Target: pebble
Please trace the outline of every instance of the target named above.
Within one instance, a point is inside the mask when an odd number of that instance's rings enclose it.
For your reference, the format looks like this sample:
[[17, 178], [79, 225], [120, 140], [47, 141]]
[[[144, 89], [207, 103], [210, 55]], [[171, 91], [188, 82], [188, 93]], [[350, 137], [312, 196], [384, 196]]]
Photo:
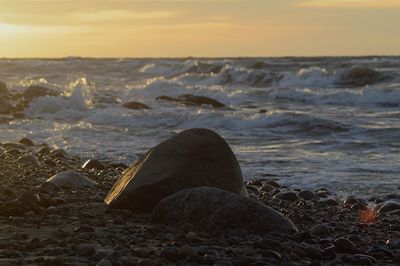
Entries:
[[101, 259], [96, 265], [97, 266], [113, 266], [113, 263], [109, 260], [105, 258]]
[[289, 191], [291, 192], [281, 192], [275, 195], [274, 197], [282, 200], [295, 201], [299, 200], [298, 199], [298, 197], [296, 193]]
[[82, 256], [88, 257], [93, 255], [96, 252], [95, 247], [93, 244], [81, 244], [77, 247], [78, 250], [78, 254]]
[[395, 201], [390, 200], [383, 203], [379, 204], [378, 204], [374, 210], [378, 212], [379, 213], [385, 213], [400, 209], [400, 203]]
[[336, 258], [336, 250], [335, 246], [331, 245], [332, 246], [329, 246], [323, 250], [322, 255], [325, 259], [327, 259], [332, 260]]
[[325, 224], [319, 224], [315, 226], [314, 226], [312, 230], [312, 232], [313, 234], [321, 237], [328, 236], [331, 234], [332, 228]]
[[105, 167], [103, 163], [102, 164], [99, 160], [93, 159], [89, 159], [91, 160], [87, 160], [82, 166], [83, 169], [90, 169], [101, 170], [105, 169]]
[[23, 138], [18, 142], [27, 146], [34, 146], [34, 142], [31, 140], [27, 138]]
[[230, 260], [226, 259], [219, 259], [215, 262], [215, 266], [233, 266], [233, 264]]
[[275, 188], [275, 187], [269, 184], [263, 184], [261, 188], [259, 188], [263, 191], [268, 193], [274, 190]]
[[346, 253], [355, 253], [356, 251], [356, 249], [353, 243], [349, 240], [345, 238], [337, 238], [334, 242], [334, 244], [338, 251]]
[[17, 163], [24, 165], [36, 167], [40, 166], [40, 162], [38, 160], [36, 156], [29, 154], [28, 154], [20, 156], [17, 160]]
[[302, 190], [304, 191], [300, 191], [298, 194], [299, 197], [307, 201], [312, 200], [316, 198], [316, 194], [313, 192], [309, 190]]
[[172, 262], [175, 262], [179, 260], [180, 258], [180, 252], [178, 248], [174, 247], [167, 247], [163, 249], [162, 249], [160, 253], [160, 257]]
[[156, 266], [159, 264], [155, 261], [150, 259], [142, 259], [138, 261], [137, 266]]
[[185, 245], [180, 248], [180, 253], [183, 257], [187, 258], [188, 257], [193, 257], [198, 256], [198, 253], [196, 249], [188, 245]]

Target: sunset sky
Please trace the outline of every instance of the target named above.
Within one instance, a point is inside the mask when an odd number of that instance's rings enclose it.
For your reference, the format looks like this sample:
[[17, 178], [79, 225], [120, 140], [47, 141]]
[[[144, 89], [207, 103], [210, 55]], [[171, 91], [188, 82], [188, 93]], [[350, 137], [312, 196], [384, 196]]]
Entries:
[[284, 56], [353, 55], [400, 55], [400, 0], [153, 0], [0, 0], [0, 57], [56, 57], [75, 56], [98, 57], [174, 57], [197, 56], [223, 57], [228, 56]]

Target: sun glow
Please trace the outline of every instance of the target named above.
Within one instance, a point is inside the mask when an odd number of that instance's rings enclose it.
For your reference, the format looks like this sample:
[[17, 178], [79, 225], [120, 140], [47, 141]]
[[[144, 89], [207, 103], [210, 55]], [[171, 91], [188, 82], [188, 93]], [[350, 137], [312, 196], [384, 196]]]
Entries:
[[239, 56], [278, 56], [359, 55], [382, 54], [391, 55], [400, 53], [400, 28], [396, 26], [400, 24], [399, 10], [400, 2], [396, 0], [290, 0], [275, 1], [255, 0], [156, 0], [113, 1], [105, 0], [60, 0], [56, 1], [44, 0], [0, 0], [0, 37], [2, 41], [0, 48], [0, 57], [56, 57], [73, 56], [96, 57], [174, 57], [197, 56], [216, 57]]

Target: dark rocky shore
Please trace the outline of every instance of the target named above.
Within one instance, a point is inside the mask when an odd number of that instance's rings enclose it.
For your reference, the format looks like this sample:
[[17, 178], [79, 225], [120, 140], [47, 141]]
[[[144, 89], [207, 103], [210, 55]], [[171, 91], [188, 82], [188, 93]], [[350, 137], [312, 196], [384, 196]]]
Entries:
[[[400, 265], [400, 194], [393, 194], [383, 198], [364, 199], [351, 197], [338, 200], [331, 191], [323, 188], [313, 191], [286, 188], [265, 174], [266, 178], [246, 183], [236, 183], [241, 177], [240, 169], [224, 168], [226, 156], [221, 159], [220, 152], [223, 147], [211, 153], [206, 149], [194, 159], [201, 160], [205, 156], [212, 155], [199, 169], [206, 165], [209, 171], [221, 171], [232, 179], [233, 185], [209, 178], [201, 183], [201, 175], [196, 175], [189, 181], [175, 180], [171, 181], [165, 167], [195, 171], [197, 166], [177, 163], [176, 158], [184, 159], [188, 154], [180, 154], [179, 146], [175, 152], [179, 154], [157, 153], [157, 147], [130, 167], [117, 162], [88, 161], [60, 150], [53, 149], [45, 144], [36, 145], [27, 138], [17, 143], [1, 143], [0, 151], [0, 265], [181, 265]], [[167, 172], [163, 177], [155, 182], [160, 185], [147, 184], [146, 171]], [[152, 193], [161, 197], [155, 201], [139, 201]], [[165, 148], [169, 145], [192, 145], [180, 141], [159, 144]], [[155, 164], [163, 155], [165, 163], [154, 171]], [[135, 205], [129, 204], [131, 197], [135, 197]], [[114, 185], [119, 178], [117, 184], [122, 183], [122, 189]], [[235, 165], [234, 154], [229, 160]], [[246, 187], [248, 196], [241, 190]], [[130, 182], [141, 183], [132, 186]], [[204, 188], [185, 189], [200, 186]]]

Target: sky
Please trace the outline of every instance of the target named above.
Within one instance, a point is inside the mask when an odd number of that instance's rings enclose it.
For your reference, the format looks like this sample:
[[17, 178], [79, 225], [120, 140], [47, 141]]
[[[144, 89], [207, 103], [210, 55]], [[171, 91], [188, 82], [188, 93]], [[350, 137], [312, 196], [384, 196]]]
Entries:
[[0, 57], [62, 57], [71, 56], [94, 57], [189, 57], [288, 56], [386, 55], [400, 55], [400, 0], [0, 0]]

